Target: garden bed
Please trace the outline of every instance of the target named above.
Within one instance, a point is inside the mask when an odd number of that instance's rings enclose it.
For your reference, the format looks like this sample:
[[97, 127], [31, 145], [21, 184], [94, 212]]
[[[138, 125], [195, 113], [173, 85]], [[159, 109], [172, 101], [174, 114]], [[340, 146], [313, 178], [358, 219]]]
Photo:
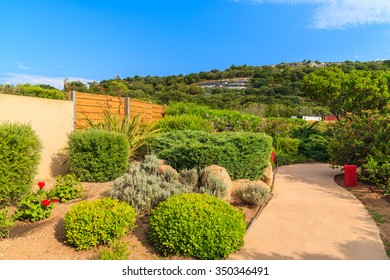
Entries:
[[[0, 260], [94, 260], [99, 258], [99, 251], [102, 246], [86, 251], [77, 251], [64, 243], [64, 216], [72, 206], [86, 199], [91, 200], [108, 196], [109, 191], [113, 185], [113, 181], [105, 183], [82, 183], [86, 193], [86, 198], [74, 200], [64, 203], [56, 203], [49, 219], [44, 220], [32, 223], [28, 221], [19, 221], [15, 223], [15, 227], [11, 230], [9, 238], [0, 241]], [[121, 240], [129, 242], [130, 255], [128, 259], [139, 260], [178, 259], [189, 259], [185, 257], [164, 257], [158, 254], [147, 241], [146, 233], [148, 229], [149, 215], [140, 215], [137, 219], [137, 228]], [[259, 207], [250, 207], [243, 205], [235, 205], [244, 211], [246, 218], [246, 223], [249, 224], [256, 215], [258, 211]], [[55, 183], [55, 179], [45, 181], [48, 188], [52, 187]]]

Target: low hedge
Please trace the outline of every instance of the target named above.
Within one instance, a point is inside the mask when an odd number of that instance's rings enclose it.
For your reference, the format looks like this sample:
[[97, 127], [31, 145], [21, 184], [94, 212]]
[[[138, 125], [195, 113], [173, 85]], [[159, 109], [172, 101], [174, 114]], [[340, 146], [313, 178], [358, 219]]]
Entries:
[[68, 144], [69, 148], [70, 168], [73, 173], [82, 181], [91, 182], [104, 182], [112, 180], [122, 175], [126, 170], [128, 166], [129, 150], [129, 143], [125, 134], [102, 130], [92, 130], [80, 131], [76, 131], [69, 135], [69, 140]]
[[230, 254], [236, 251], [242, 247], [244, 243], [243, 239], [246, 231], [246, 226], [243, 212], [236, 209], [229, 204], [215, 197], [205, 194], [198, 194], [193, 193], [173, 196], [164, 202], [160, 203], [153, 212], [150, 221], [148, 236], [151, 243], [158, 251], [164, 255], [173, 255], [191, 256], [200, 259], [224, 259]]
[[272, 143], [272, 137], [259, 133], [239, 132], [209, 133], [199, 131], [173, 131], [164, 133], [148, 138], [148, 145], [151, 152], [155, 154], [160, 158], [165, 160], [172, 166], [177, 169], [188, 169], [195, 168], [200, 169], [213, 164], [219, 165], [225, 168], [232, 179], [245, 178], [254, 180], [262, 177], [264, 170], [267, 166], [270, 158]]
[[2, 123], [0, 126], [0, 208], [10, 204], [15, 204], [26, 194], [31, 190], [34, 178], [38, 170], [38, 166], [40, 159], [40, 154], [42, 146], [41, 142], [37, 134], [32, 129], [30, 125], [13, 123]]

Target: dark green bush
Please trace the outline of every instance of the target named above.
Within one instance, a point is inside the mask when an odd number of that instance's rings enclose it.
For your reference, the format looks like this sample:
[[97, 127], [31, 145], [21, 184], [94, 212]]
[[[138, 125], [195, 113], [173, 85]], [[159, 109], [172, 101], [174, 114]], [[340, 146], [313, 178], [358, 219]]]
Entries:
[[160, 132], [166, 132], [174, 130], [199, 130], [209, 132], [213, 132], [214, 128], [211, 122], [207, 120], [197, 116], [191, 115], [179, 115], [177, 116], [167, 116], [159, 120], [154, 126]]
[[285, 154], [280, 152], [275, 154], [275, 160], [279, 166], [286, 165], [296, 164], [301, 163], [307, 162], [308, 160], [305, 156], [301, 154], [295, 155]]
[[33, 184], [33, 180], [38, 170], [38, 166], [40, 159], [40, 154], [42, 146], [40, 140], [37, 135], [32, 129], [30, 125], [20, 124], [2, 123], [0, 126], [0, 208], [10, 204], [15, 204], [26, 194], [31, 190]]
[[300, 143], [299, 151], [306, 157], [314, 160], [323, 162], [327, 162], [329, 158], [329, 151], [328, 153], [330, 139], [321, 135], [317, 134], [312, 134], [314, 135], [311, 135], [306, 139]]
[[73, 206], [64, 217], [64, 223], [66, 243], [76, 248], [76, 250], [87, 250], [100, 244], [107, 244], [112, 240], [123, 237], [128, 232], [135, 228], [135, 223], [136, 213], [134, 208], [127, 203], [109, 198], [105, 198], [92, 201], [84, 201]]
[[207, 166], [214, 164], [222, 166], [227, 170], [232, 179], [242, 178], [255, 179], [261, 178], [266, 167], [269, 161], [271, 152], [272, 138], [264, 134], [257, 133], [241, 132], [208, 133], [200, 131], [171, 131], [173, 132], [164, 133], [157, 135], [148, 139], [149, 148], [160, 158], [166, 160], [169, 164], [177, 169], [187, 169], [196, 168], [199, 170]]
[[224, 259], [230, 254], [236, 251], [242, 247], [244, 243], [243, 239], [246, 230], [246, 226], [243, 212], [236, 209], [229, 204], [215, 197], [204, 194], [197, 194], [193, 193], [173, 196], [164, 202], [160, 203], [153, 213], [150, 219], [150, 227], [148, 233], [148, 237], [153, 246], [164, 255], [173, 255], [191, 256], [200, 259]]
[[84, 131], [76, 131], [69, 135], [69, 147], [70, 169], [81, 181], [94, 182], [104, 182], [112, 180], [121, 175], [125, 172], [128, 166], [129, 152], [129, 145], [125, 134], [102, 130], [88, 130]]

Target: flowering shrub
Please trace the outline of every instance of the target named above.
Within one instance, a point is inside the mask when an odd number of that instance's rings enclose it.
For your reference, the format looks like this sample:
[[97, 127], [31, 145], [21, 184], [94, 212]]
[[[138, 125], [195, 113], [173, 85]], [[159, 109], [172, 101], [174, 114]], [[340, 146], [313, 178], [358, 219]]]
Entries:
[[53, 207], [53, 204], [49, 201], [51, 200], [43, 199], [36, 193], [32, 192], [25, 197], [20, 201], [18, 205], [18, 209], [15, 214], [16, 219], [23, 220], [27, 219], [33, 222], [44, 219], [49, 218]]
[[48, 196], [51, 198], [52, 202], [61, 202], [61, 203], [81, 197], [83, 193], [83, 189], [78, 180], [74, 175], [68, 174], [64, 176], [57, 176], [55, 186], [49, 191]]
[[46, 183], [42, 182], [38, 182], [39, 190], [36, 192], [32, 192], [27, 195], [18, 203], [17, 210], [14, 215], [15, 218], [21, 220], [25, 220], [27, 219], [33, 222], [44, 219], [49, 218], [52, 210], [54, 206], [52, 202], [48, 198], [48, 193], [43, 189]]

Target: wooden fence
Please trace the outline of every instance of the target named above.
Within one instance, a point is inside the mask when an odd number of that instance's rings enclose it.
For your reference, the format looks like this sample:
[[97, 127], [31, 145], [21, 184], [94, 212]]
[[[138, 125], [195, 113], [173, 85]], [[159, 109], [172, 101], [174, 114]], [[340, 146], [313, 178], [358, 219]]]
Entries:
[[125, 117], [132, 118], [138, 115], [145, 122], [151, 122], [156, 121], [163, 117], [165, 109], [165, 105], [159, 105], [126, 97], [110, 96], [84, 93], [71, 91], [68, 98], [74, 102], [75, 128], [80, 129], [87, 127], [87, 118], [94, 122], [99, 122], [103, 120], [103, 114], [107, 109], [110, 113]]

